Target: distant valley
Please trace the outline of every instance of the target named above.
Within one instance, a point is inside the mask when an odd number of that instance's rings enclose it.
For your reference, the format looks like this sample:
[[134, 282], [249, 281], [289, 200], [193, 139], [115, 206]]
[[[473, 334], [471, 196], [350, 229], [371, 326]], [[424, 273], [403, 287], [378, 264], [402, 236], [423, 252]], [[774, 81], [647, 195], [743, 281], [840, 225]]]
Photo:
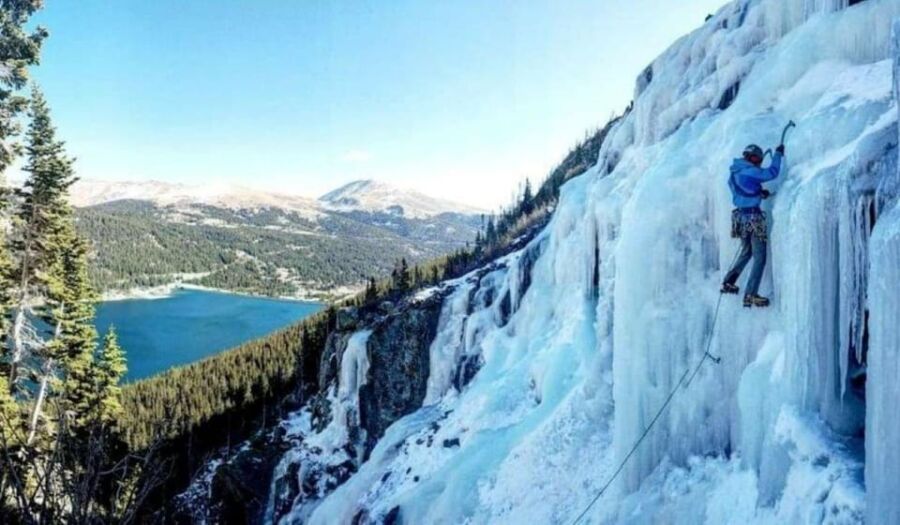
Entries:
[[388, 275], [398, 259], [405, 258], [413, 264], [456, 249], [475, 238], [480, 222], [480, 210], [369, 180], [351, 182], [317, 199], [256, 191], [238, 187], [198, 187], [158, 182], [108, 182], [87, 180], [76, 183], [71, 192], [71, 202], [76, 207], [78, 229], [93, 243], [92, 280], [107, 295], [133, 295], [154, 289], [163, 290], [180, 284], [270, 296], [327, 299], [356, 291], [367, 277]]

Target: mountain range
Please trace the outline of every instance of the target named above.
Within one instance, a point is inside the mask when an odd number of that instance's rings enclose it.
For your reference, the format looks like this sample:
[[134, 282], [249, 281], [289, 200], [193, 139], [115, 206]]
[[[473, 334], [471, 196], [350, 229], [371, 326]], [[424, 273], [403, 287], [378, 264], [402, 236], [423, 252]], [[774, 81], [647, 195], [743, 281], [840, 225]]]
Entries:
[[147, 201], [161, 206], [182, 205], [205, 205], [233, 209], [275, 208], [297, 212], [313, 218], [328, 211], [347, 212], [359, 211], [373, 213], [387, 213], [398, 216], [421, 219], [448, 213], [475, 215], [486, 211], [476, 207], [435, 198], [416, 191], [402, 188], [383, 182], [370, 179], [353, 181], [323, 195], [317, 199], [299, 195], [261, 191], [237, 185], [215, 184], [191, 185], [158, 181], [104, 181], [92, 179], [82, 179], [75, 183], [70, 191], [70, 202], [77, 207], [86, 207], [122, 200], [134, 200]]
[[435, 198], [372, 180], [357, 180], [317, 198], [260, 191], [238, 186], [218, 184], [195, 186], [154, 181], [135, 182], [80, 180], [71, 188], [70, 201], [77, 209], [79, 228], [94, 244], [93, 279], [105, 293], [117, 293], [142, 288], [187, 283], [242, 292], [281, 296], [321, 297], [352, 292], [369, 276], [385, 276], [401, 258], [414, 263], [456, 250], [473, 239], [480, 224], [480, 209]]

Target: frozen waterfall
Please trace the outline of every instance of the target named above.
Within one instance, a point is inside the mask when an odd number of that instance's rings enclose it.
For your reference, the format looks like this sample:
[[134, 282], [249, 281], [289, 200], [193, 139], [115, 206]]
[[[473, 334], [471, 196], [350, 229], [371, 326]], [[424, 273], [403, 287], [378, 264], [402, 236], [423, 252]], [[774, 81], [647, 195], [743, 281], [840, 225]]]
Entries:
[[[851, 523], [900, 522], [900, 419], [892, 410], [900, 399], [900, 213], [897, 203], [897, 103], [891, 46], [891, 21], [900, 14], [900, 0], [868, 0], [849, 7], [846, 0], [738, 0], [725, 6], [699, 29], [675, 43], [640, 75], [633, 108], [608, 135], [594, 169], [566, 184], [551, 223], [526, 249], [510, 255], [494, 271], [479, 271], [449, 284], [432, 347], [424, 407], [392, 424], [359, 469], [301, 518], [313, 524], [401, 518], [403, 523], [569, 523], [590, 501], [629, 451], [687, 368], [698, 363], [708, 340], [722, 364], [707, 364], [689, 386], [682, 389], [607, 494], [585, 517], [589, 523]], [[731, 201], [725, 184], [729, 162], [751, 141], [774, 147], [787, 120], [799, 123], [787, 143], [787, 167], [765, 208], [770, 218], [770, 257], [761, 292], [774, 298], [770, 309], [745, 309], [731, 296], [724, 297], [717, 326], [711, 325], [720, 281], [738, 246], [729, 236]], [[343, 388], [366, 382], [363, 355], [347, 347], [335, 406], [352, 409]]]

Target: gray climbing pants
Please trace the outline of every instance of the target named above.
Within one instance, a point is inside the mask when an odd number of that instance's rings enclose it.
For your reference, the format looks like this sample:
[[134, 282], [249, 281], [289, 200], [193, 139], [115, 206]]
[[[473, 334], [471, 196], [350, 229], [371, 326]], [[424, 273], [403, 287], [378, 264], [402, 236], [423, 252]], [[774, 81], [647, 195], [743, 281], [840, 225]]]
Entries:
[[733, 218], [733, 235], [741, 239], [741, 251], [733, 266], [726, 275], [724, 282], [730, 284], [735, 284], [746, 266], [752, 258], [753, 264], [748, 282], [745, 291], [745, 295], [757, 295], [766, 263], [767, 251], [766, 218], [764, 212], [757, 210], [735, 210]]

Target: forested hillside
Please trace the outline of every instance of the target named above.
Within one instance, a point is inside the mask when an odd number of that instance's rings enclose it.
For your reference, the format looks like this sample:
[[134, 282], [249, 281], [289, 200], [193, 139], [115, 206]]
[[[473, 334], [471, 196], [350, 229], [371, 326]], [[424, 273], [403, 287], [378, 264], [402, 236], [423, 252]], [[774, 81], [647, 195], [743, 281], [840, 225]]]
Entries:
[[92, 242], [91, 277], [98, 287], [104, 291], [156, 286], [181, 282], [241, 292], [278, 296], [333, 297], [337, 287], [357, 287], [370, 276], [387, 276], [396, 261], [405, 258], [413, 263], [461, 248], [474, 239], [480, 219], [477, 215], [445, 213], [429, 217], [408, 218], [387, 213], [354, 211], [329, 211], [313, 219], [291, 210], [276, 208], [234, 209], [201, 204], [161, 206], [147, 201], [123, 200], [77, 209], [79, 231]]

